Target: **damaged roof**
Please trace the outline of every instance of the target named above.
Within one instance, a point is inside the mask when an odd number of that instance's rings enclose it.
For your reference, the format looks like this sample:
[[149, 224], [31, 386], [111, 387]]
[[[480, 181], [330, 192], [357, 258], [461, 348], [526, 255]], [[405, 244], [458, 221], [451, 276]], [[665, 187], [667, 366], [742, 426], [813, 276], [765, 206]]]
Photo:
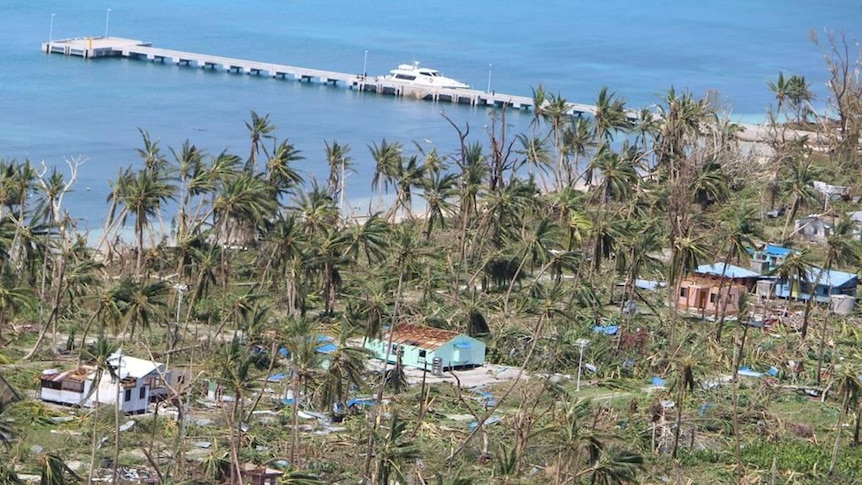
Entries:
[[460, 332], [424, 326], [409, 324], [405, 324], [399, 326], [396, 330], [392, 332], [392, 343], [405, 344], [425, 349], [432, 350], [436, 349], [444, 345], [461, 334]]

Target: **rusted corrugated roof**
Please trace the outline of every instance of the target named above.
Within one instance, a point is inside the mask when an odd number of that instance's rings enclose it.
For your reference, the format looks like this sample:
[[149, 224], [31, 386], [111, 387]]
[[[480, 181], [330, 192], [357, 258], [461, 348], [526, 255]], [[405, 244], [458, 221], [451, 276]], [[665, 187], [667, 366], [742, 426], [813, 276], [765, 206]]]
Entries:
[[62, 372], [58, 371], [55, 369], [50, 369], [43, 371], [39, 378], [43, 381], [47, 381], [60, 382], [66, 379], [77, 381], [85, 381], [92, 370], [91, 368], [82, 366], [75, 369]]
[[392, 334], [392, 343], [405, 344], [424, 349], [433, 350], [438, 348], [460, 335], [460, 332], [424, 326], [408, 324], [404, 324], [399, 326]]

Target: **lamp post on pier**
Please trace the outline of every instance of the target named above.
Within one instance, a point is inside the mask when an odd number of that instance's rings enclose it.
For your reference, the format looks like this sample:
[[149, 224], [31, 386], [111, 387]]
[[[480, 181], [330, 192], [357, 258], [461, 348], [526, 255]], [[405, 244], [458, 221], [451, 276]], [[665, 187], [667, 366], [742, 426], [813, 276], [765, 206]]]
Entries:
[[364, 50], [363, 72], [363, 78], [367, 78], [367, 68], [368, 50]]
[[52, 42], [53, 38], [53, 29], [54, 25], [55, 13], [51, 13], [50, 19], [49, 34], [49, 43]]
[[492, 64], [489, 64], [489, 68], [488, 81], [487, 93], [491, 93], [491, 84], [492, 68]]
[[105, 34], [104, 38], [108, 38], [109, 34], [109, 26], [110, 14], [112, 9], [108, 8], [106, 12]]

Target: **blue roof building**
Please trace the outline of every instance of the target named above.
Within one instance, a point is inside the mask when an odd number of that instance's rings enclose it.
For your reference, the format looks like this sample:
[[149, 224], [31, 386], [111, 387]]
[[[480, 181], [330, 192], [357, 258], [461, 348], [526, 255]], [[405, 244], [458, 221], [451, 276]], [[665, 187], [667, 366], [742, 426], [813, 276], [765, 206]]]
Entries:
[[813, 268], [807, 272], [805, 279], [801, 284], [785, 279], [780, 279], [776, 282], [775, 295], [782, 298], [794, 298], [798, 300], [808, 300], [814, 294], [815, 301], [825, 303], [829, 302], [831, 296], [836, 295], [856, 296], [856, 288], [858, 284], [858, 275], [850, 273], [834, 270], [827, 271], [819, 268]]
[[[759, 270], [763, 273], [767, 273], [772, 271], [784, 261], [793, 251], [792, 249], [772, 244], [766, 244], [763, 248], [751, 251], [753, 260]], [[752, 267], [756, 267], [754, 263]]]

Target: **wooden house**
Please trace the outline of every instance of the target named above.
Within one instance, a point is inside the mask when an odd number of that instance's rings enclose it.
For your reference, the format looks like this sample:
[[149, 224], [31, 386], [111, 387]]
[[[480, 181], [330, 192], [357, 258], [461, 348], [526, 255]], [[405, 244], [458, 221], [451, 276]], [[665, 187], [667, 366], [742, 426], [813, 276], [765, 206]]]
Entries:
[[[442, 370], [476, 367], [484, 364], [486, 346], [484, 342], [459, 332], [418, 325], [404, 324], [397, 327], [393, 332], [385, 334], [380, 339], [369, 339], [364, 346], [371, 350], [377, 358], [394, 363], [400, 353], [402, 365], [431, 370], [436, 358]], [[391, 338], [391, 347], [387, 347]]]

